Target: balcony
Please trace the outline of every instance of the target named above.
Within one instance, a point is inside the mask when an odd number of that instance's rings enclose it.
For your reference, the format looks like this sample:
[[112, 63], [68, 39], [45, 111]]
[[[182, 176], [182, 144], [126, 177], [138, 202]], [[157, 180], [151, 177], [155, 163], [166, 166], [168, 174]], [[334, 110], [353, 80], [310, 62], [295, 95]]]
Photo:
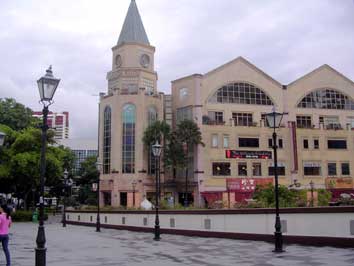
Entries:
[[225, 125], [225, 121], [221, 120], [214, 120], [212, 119], [208, 116], [204, 115], [202, 118], [202, 124], [205, 125]]
[[331, 123], [333, 124], [329, 124], [325, 125], [325, 129], [330, 130], [341, 130], [343, 129], [341, 125], [342, 124], [336, 123]]
[[230, 120], [230, 125], [236, 126], [253, 127], [257, 127], [257, 122], [249, 121], [243, 120], [245, 121], [240, 120], [242, 121], [237, 121], [236, 119], [232, 118]]

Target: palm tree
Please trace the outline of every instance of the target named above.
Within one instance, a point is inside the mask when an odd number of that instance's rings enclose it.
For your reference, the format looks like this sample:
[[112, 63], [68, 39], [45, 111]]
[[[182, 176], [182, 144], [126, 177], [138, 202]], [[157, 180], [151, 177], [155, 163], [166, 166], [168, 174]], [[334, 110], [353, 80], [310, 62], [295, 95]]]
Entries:
[[[152, 123], [145, 129], [143, 137], [143, 142], [146, 148], [147, 148], [149, 161], [152, 155], [151, 148], [152, 145], [157, 141], [160, 143], [168, 143], [170, 138], [170, 134], [171, 130], [169, 125], [164, 121], [156, 121]], [[165, 146], [164, 144], [163, 151], [163, 159], [165, 156], [166, 144]]]
[[197, 124], [191, 120], [182, 120], [177, 126], [176, 135], [178, 139], [178, 142], [183, 144], [185, 152], [185, 185], [184, 206], [187, 207], [188, 205], [188, 201], [187, 197], [188, 189], [188, 170], [189, 152], [194, 150], [194, 146], [201, 144], [204, 148], [205, 144], [202, 141], [202, 136], [199, 128]]

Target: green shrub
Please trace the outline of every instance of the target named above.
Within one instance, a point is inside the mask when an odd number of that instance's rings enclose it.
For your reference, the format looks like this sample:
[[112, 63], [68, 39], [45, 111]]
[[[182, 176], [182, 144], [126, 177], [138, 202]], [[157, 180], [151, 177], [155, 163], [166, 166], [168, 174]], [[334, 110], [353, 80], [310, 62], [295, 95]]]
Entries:
[[13, 221], [20, 222], [25, 222], [32, 221], [32, 211], [27, 211], [19, 210], [11, 214], [11, 217]]
[[317, 189], [318, 195], [318, 206], [328, 206], [330, 201], [332, 197], [332, 196], [331, 192], [325, 189]]

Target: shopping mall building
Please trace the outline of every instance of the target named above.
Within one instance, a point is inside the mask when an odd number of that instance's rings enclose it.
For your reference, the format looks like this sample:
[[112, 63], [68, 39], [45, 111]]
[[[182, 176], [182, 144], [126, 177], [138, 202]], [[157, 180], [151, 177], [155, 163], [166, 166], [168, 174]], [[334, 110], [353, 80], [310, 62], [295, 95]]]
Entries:
[[[323, 65], [287, 85], [283, 85], [242, 57], [237, 58], [204, 74], [194, 74], [172, 81], [170, 96], [157, 90], [157, 74], [154, 68], [154, 58], [155, 48], [150, 44], [135, 2], [132, 0], [116, 46], [112, 48], [112, 70], [107, 74], [108, 86], [107, 93], [101, 94], [100, 101], [99, 158], [102, 163], [100, 195], [102, 205], [124, 206], [131, 207], [139, 204], [144, 197], [152, 199], [155, 191], [153, 160], [142, 141], [143, 132], [153, 121], [163, 120], [175, 127], [182, 119], [191, 119], [200, 127], [205, 147], [199, 145], [194, 148], [189, 165], [188, 178], [189, 198], [193, 200], [195, 205], [202, 205], [217, 200], [236, 202], [249, 198], [257, 185], [273, 182], [273, 174], [272, 129], [268, 128], [264, 114], [271, 112], [274, 105], [278, 112], [286, 113], [278, 130], [278, 168], [280, 184], [301, 189], [308, 189], [312, 180], [317, 188], [325, 188], [332, 191], [334, 195], [345, 192], [354, 194], [352, 174], [354, 167], [354, 82], [327, 65]], [[179, 171], [174, 179], [167, 169], [162, 169], [161, 177], [162, 196], [178, 202], [183, 201], [185, 180], [184, 171]]]

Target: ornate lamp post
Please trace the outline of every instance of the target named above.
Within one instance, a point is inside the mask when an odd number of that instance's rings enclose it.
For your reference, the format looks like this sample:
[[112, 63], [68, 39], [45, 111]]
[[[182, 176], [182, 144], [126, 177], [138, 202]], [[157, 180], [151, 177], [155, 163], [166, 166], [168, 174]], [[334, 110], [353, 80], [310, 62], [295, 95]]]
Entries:
[[309, 206], [314, 207], [314, 187], [315, 185], [313, 181], [311, 180], [309, 184], [310, 185], [311, 193], [311, 205]]
[[44, 223], [44, 189], [46, 166], [46, 142], [48, 126], [47, 124], [48, 108], [53, 102], [53, 97], [60, 81], [60, 79], [54, 78], [51, 65], [46, 71], [46, 74], [37, 81], [40, 96], [40, 100], [43, 105], [43, 112], [42, 110], [43, 118], [41, 144], [40, 174], [40, 197], [39, 204], [40, 202], [39, 217], [39, 224], [37, 236], [36, 241], [37, 246], [35, 249], [35, 266], [45, 266], [46, 264], [45, 232]]
[[133, 207], [135, 207], [135, 190], [137, 183], [136, 179], [135, 181], [134, 179], [132, 183], [133, 191]]
[[98, 160], [96, 163], [96, 166], [98, 173], [97, 188], [96, 186], [97, 192], [97, 209], [96, 226], [96, 232], [100, 232], [101, 225], [100, 222], [100, 178], [101, 170], [102, 162], [101, 164]]
[[266, 114], [266, 118], [268, 123], [268, 127], [273, 128], [273, 142], [274, 162], [274, 166], [275, 188], [275, 198], [276, 208], [275, 231], [274, 233], [275, 237], [275, 247], [274, 252], [283, 252], [283, 242], [281, 229], [281, 225], [279, 211], [279, 193], [278, 182], [277, 149], [277, 139], [276, 128], [279, 128], [280, 126], [281, 121], [283, 117], [284, 113], [280, 113], [276, 112], [275, 111], [274, 107], [271, 113]]
[[160, 158], [162, 147], [158, 142], [157, 140], [156, 142], [152, 147], [153, 155], [155, 156], [156, 164], [156, 168], [155, 175], [156, 179], [155, 184], [156, 184], [155, 193], [155, 199], [156, 197], [155, 204], [155, 217], [154, 240], [159, 241], [160, 239], [160, 234], [159, 215], [159, 209], [160, 189]]
[[64, 192], [63, 209], [62, 226], [65, 227], [66, 227], [66, 208], [67, 192], [67, 188], [69, 184], [68, 181], [68, 172], [66, 168], [64, 171], [64, 177], [63, 182], [64, 188]]

